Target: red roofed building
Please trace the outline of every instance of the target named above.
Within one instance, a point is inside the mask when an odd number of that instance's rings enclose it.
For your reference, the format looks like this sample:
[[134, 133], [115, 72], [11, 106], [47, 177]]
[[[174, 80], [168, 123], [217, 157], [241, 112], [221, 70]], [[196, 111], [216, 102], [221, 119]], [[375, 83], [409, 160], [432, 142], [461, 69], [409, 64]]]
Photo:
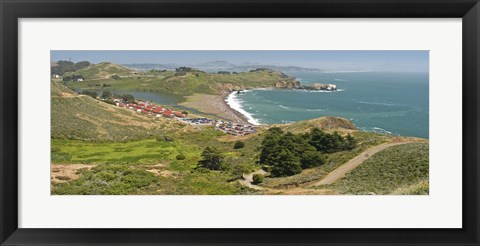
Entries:
[[155, 114], [160, 114], [162, 112], [163, 108], [162, 107], [159, 107], [155, 108], [152, 112]]
[[151, 111], [153, 109], [153, 105], [149, 105], [145, 107], [146, 110]]
[[145, 106], [144, 104], [139, 104], [137, 105], [138, 107], [143, 109]]
[[175, 111], [174, 115], [177, 117], [184, 118], [185, 116], [186, 115], [182, 113], [177, 111], [176, 113]]
[[143, 108], [142, 113], [147, 114], [149, 114], [151, 112], [145, 109], [144, 110]]
[[169, 110], [167, 110], [163, 112], [163, 116], [166, 117], [173, 117], [173, 112]]

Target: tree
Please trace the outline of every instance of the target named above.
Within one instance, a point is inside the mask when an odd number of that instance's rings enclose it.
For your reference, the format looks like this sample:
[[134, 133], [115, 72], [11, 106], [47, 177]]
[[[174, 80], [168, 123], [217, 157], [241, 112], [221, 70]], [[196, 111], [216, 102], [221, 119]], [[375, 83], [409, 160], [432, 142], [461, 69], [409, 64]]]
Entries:
[[101, 97], [105, 99], [111, 98], [113, 95], [114, 94], [110, 91], [105, 91], [107, 90], [103, 91], [102, 95]]
[[115, 74], [110, 77], [115, 80], [119, 80], [120, 78], [120, 76]]
[[135, 100], [134, 96], [130, 94], [125, 94], [121, 96], [122, 99], [127, 102], [134, 102]]
[[355, 148], [357, 143], [356, 139], [348, 133], [346, 137], [346, 148], [347, 150], [351, 150]]
[[263, 183], [264, 179], [264, 176], [261, 174], [254, 174], [252, 178], [253, 180], [252, 184], [253, 183], [254, 184], [258, 184]]
[[245, 145], [244, 142], [237, 140], [239, 141], [236, 141], [233, 148], [236, 149], [244, 148]]
[[213, 147], [206, 147], [203, 151], [201, 157], [202, 155], [202, 160], [199, 161], [198, 166], [199, 167], [206, 168], [212, 170], [220, 170], [224, 169], [224, 168], [222, 164], [223, 160], [223, 157], [221, 153], [217, 148]]
[[325, 163], [325, 159], [324, 155], [319, 152], [315, 150], [311, 151], [308, 151], [303, 154], [301, 158], [301, 167], [304, 169], [308, 168], [317, 167]]
[[188, 115], [190, 113], [187, 111], [182, 111], [183, 114]]
[[286, 150], [283, 150], [279, 153], [277, 162], [272, 166], [271, 175], [274, 177], [290, 176], [293, 175], [300, 173], [302, 170], [300, 163], [299, 158], [295, 156], [292, 152], [285, 149]]
[[85, 91], [87, 90], [83, 91], [79, 94], [82, 94], [90, 96], [93, 98], [96, 98], [98, 96], [96, 92], [92, 91]]
[[91, 63], [87, 61], [82, 61], [74, 64], [74, 69], [77, 70], [85, 67], [90, 65]]
[[282, 148], [279, 145], [280, 140], [282, 137], [283, 132], [281, 128], [277, 127], [271, 127], [266, 133], [261, 145], [261, 151], [259, 159], [259, 164], [271, 165], [276, 162], [277, 157], [278, 153]]

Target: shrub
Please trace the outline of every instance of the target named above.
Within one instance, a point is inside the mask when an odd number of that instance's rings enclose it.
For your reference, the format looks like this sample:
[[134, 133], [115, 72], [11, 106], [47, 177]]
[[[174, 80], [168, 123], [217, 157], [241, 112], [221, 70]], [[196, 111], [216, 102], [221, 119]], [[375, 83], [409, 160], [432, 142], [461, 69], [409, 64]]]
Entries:
[[244, 148], [245, 145], [244, 142], [240, 141], [236, 141], [234, 145], [234, 149], [237, 149]]
[[173, 140], [173, 138], [168, 136], [157, 136], [156, 139], [157, 142], [172, 142]]
[[186, 159], [186, 158], [184, 154], [180, 154], [176, 156], [176, 160], [182, 160]]
[[260, 174], [254, 174], [253, 177], [253, 182], [251, 183], [256, 184], [264, 183], [263, 182], [264, 180], [264, 176]]

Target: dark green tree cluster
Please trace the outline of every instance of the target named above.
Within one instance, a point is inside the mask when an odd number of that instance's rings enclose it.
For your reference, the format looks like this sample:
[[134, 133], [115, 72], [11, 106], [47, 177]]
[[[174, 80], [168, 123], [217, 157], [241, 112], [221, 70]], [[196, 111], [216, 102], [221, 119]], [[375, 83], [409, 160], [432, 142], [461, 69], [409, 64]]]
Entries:
[[196, 71], [195, 69], [188, 67], [178, 67], [180, 68], [176, 68], [175, 71], [178, 72], [191, 72]]
[[224, 170], [225, 168], [223, 164], [223, 159], [224, 159], [222, 154], [217, 148], [213, 147], [206, 147], [201, 154], [202, 158], [198, 163], [198, 167], [200, 168], [204, 168], [212, 170]]
[[217, 74], [221, 74], [228, 75], [231, 73], [228, 71], [218, 71]]
[[325, 153], [331, 153], [342, 150], [353, 149], [355, 146], [355, 139], [350, 135], [344, 138], [337, 133], [329, 134], [324, 132], [317, 128], [312, 129], [310, 133], [300, 134], [294, 134], [290, 132], [283, 132], [282, 128], [274, 127], [268, 130], [261, 144], [261, 151], [259, 159], [260, 164], [268, 166], [272, 176], [276, 177], [283, 176], [289, 176], [300, 173], [303, 169], [315, 167], [319, 166], [325, 163]]
[[84, 61], [76, 63], [68, 61], [58, 61], [55, 65], [51, 67], [51, 74], [63, 75], [64, 73], [69, 72], [75, 71], [82, 68], [87, 66], [90, 65], [90, 62], [86, 61]]
[[345, 137], [343, 137], [335, 131], [332, 135], [324, 132], [318, 128], [313, 128], [310, 133], [309, 139], [309, 143], [316, 148], [316, 150], [320, 151], [324, 153], [331, 153], [339, 151], [347, 150], [351, 150], [355, 148], [356, 144], [356, 140], [349, 134]]
[[70, 75], [72, 76], [67, 76], [63, 77], [63, 79], [62, 80], [66, 82], [69, 81], [78, 81], [76, 80], [80, 79], [84, 80], [85, 79], [84, 76], [80, 75]]
[[93, 98], [95, 98], [99, 95], [94, 91], [83, 90], [80, 94], [91, 96]]

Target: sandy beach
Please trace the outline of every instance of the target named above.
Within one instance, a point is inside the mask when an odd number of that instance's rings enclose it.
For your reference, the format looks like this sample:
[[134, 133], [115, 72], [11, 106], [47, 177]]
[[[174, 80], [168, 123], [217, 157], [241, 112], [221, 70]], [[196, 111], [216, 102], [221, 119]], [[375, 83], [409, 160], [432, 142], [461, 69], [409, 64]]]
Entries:
[[179, 104], [180, 105], [198, 110], [205, 113], [217, 115], [217, 116], [231, 121], [235, 123], [244, 124], [249, 124], [248, 120], [245, 116], [238, 112], [234, 110], [227, 104], [225, 100], [229, 96], [230, 92], [226, 91], [219, 95], [195, 94], [190, 96], [186, 96], [186, 101]]

